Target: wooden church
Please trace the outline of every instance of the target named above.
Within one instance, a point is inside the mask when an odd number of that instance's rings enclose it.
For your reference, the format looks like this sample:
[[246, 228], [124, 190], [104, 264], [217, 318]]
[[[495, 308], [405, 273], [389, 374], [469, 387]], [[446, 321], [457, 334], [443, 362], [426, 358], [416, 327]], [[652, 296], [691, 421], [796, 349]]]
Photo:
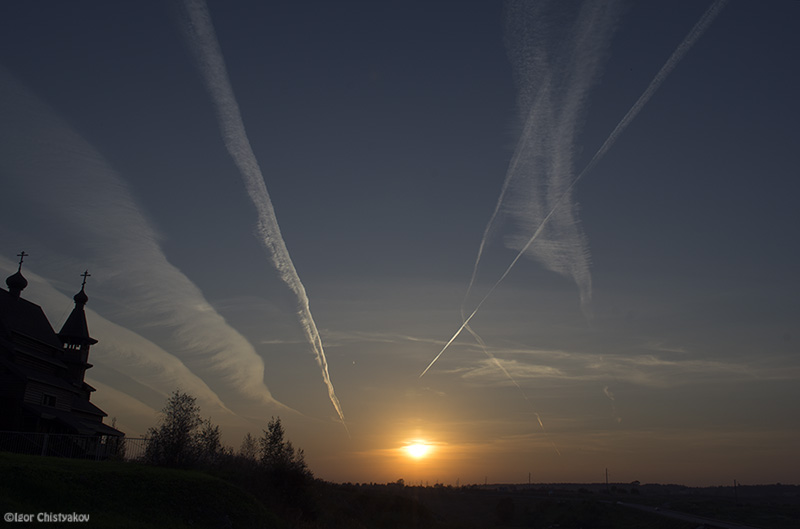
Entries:
[[17, 272], [6, 279], [7, 290], [0, 289], [0, 431], [122, 437], [123, 433], [102, 422], [107, 414], [90, 402], [90, 395], [96, 389], [84, 381], [86, 370], [92, 367], [88, 360], [90, 347], [98, 342], [89, 335], [84, 308], [89, 298], [84, 291], [88, 272], [84, 272], [82, 288], [74, 297], [75, 306], [60, 331], [56, 333], [39, 305], [22, 298], [21, 294], [28, 284], [21, 272], [23, 259], [27, 255], [22, 251]]

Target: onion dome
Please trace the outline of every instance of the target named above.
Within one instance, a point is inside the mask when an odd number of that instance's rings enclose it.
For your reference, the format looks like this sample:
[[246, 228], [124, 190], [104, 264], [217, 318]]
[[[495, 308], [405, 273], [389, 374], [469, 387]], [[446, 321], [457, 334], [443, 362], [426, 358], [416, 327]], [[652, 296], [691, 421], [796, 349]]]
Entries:
[[14, 274], [10, 276], [6, 279], [6, 283], [8, 287], [8, 291], [15, 297], [19, 297], [21, 293], [27, 286], [28, 282], [21, 273], [20, 270]]
[[7, 284], [9, 293], [16, 298], [19, 298], [21, 293], [27, 286], [28, 282], [21, 273], [21, 267], [25, 256], [29, 255], [23, 251], [18, 255], [20, 258], [18, 271], [6, 279], [6, 284]]

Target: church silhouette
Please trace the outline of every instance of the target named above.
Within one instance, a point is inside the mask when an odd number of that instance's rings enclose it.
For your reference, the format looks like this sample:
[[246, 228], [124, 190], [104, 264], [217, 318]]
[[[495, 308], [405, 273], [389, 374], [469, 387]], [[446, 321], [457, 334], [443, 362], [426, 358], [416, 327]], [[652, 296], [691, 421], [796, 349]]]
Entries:
[[93, 366], [88, 361], [89, 349], [98, 341], [90, 337], [84, 308], [89, 299], [84, 290], [89, 272], [84, 272], [81, 289], [74, 297], [75, 306], [60, 331], [56, 333], [40, 306], [21, 298], [21, 292], [29, 285], [21, 271], [26, 253], [21, 251], [18, 271], [6, 279], [7, 290], [0, 288], [0, 430], [22, 432], [122, 437], [124, 433], [103, 423], [106, 413], [90, 402], [90, 395], [96, 389], [84, 381], [86, 370]]

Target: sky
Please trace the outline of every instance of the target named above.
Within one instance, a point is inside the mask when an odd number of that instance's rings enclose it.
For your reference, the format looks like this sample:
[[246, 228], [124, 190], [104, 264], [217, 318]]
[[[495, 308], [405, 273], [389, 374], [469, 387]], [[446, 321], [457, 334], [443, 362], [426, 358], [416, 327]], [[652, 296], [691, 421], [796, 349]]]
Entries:
[[[517, 2], [186, 2], [13, 2], [0, 7], [0, 175], [4, 196], [0, 217], [0, 272], [12, 274], [24, 249], [25, 298], [42, 306], [57, 331], [66, 319], [87, 268], [87, 320], [96, 344], [90, 351], [92, 398], [129, 437], [143, 436], [176, 387], [197, 397], [203, 415], [222, 427], [225, 443], [237, 449], [246, 432], [258, 435], [276, 415], [316, 476], [330, 481], [427, 483], [582, 482], [633, 481], [701, 485], [797, 482], [800, 474], [800, 318], [798, 165], [799, 1]], [[424, 457], [410, 457], [408, 445], [427, 445]]]

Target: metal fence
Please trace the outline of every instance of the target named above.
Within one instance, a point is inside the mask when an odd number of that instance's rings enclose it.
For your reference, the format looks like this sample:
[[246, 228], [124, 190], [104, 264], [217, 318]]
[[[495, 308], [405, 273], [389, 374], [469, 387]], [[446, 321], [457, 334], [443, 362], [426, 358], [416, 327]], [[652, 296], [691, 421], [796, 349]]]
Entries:
[[57, 434], [1, 431], [0, 436], [0, 451], [37, 455], [97, 460], [138, 461], [143, 460], [149, 441], [145, 438], [130, 438], [107, 436], [89, 436], [65, 434]]

